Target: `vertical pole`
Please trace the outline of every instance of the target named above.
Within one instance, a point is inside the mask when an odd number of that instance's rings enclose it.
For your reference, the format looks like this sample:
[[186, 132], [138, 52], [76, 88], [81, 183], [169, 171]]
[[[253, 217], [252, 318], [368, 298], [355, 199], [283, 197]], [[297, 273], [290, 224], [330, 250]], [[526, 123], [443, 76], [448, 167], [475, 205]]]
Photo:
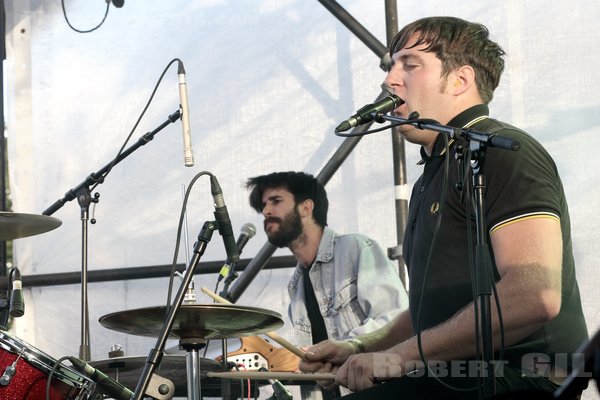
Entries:
[[[406, 268], [403, 258], [402, 246], [404, 234], [404, 230], [408, 219], [408, 204], [409, 192], [407, 184], [405, 152], [405, 142], [403, 137], [397, 128], [392, 128], [392, 149], [394, 180], [396, 227], [397, 247], [388, 249], [388, 257], [398, 261], [398, 265], [400, 278], [404, 286], [407, 287]], [[387, 44], [389, 44], [398, 31], [397, 6], [396, 0], [385, 0], [386, 29]]]
[[[6, 181], [7, 169], [5, 130], [4, 97], [4, 88], [3, 84], [4, 80], [4, 61], [6, 57], [5, 44], [6, 31], [5, 33], [6, 22], [4, 0], [0, 0], [0, 26], [2, 27], [0, 30], [0, 112], [0, 172], [0, 211], [7, 211], [7, 201], [6, 197], [7, 189]], [[0, 241], [0, 276], [7, 276], [7, 247], [5, 241]]]
[[[7, 207], [7, 202], [6, 195], [7, 189], [6, 184], [7, 166], [6, 151], [5, 128], [4, 99], [4, 88], [3, 84], [4, 80], [4, 60], [6, 57], [5, 51], [6, 21], [4, 4], [4, 0], [0, 0], [0, 81], [0, 171], [0, 211], [6, 211]], [[0, 241], [0, 277], [7, 277], [7, 241]], [[7, 327], [9, 319], [8, 311], [8, 306], [5, 310], [0, 310], [0, 326]]]

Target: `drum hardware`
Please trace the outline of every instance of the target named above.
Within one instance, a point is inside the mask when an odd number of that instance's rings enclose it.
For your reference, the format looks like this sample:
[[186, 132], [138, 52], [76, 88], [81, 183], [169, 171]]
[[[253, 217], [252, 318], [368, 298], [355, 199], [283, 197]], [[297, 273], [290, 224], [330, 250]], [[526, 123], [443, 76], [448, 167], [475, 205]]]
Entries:
[[[200, 380], [203, 374], [201, 360], [199, 353], [209, 339], [224, 339], [249, 335], [256, 335], [283, 325], [283, 321], [278, 313], [258, 308], [233, 305], [215, 304], [204, 305], [197, 304], [193, 305], [182, 305], [175, 315], [169, 336], [180, 339], [180, 347], [186, 351], [186, 368], [189, 399], [199, 399], [201, 384]], [[117, 312], [105, 315], [99, 319], [101, 325], [112, 330], [135, 335], [153, 337], [157, 336], [165, 319], [166, 309], [162, 306], [158, 306]], [[181, 284], [184, 289], [187, 285]]]
[[5, 383], [0, 388], [0, 398], [14, 400], [46, 399], [47, 392], [50, 400], [90, 400], [96, 385], [93, 381], [70, 368], [62, 365], [56, 360], [34, 347], [0, 329], [0, 370], [5, 369], [1, 378]]
[[119, 344], [113, 344], [111, 347], [110, 351], [108, 352], [108, 356], [109, 358], [124, 357], [124, 351], [122, 350], [122, 346]]
[[[208, 339], [226, 338], [237, 334], [241, 336], [253, 334], [247, 330], [261, 333], [276, 326], [281, 326], [283, 322], [279, 314], [259, 309], [229, 305], [182, 305], [184, 296], [197, 266], [215, 229], [219, 228], [217, 221], [205, 221], [193, 249], [193, 254], [172, 304], [168, 307], [154, 307], [110, 314], [99, 319], [100, 323], [109, 329], [146, 336], [158, 336], [155, 347], [151, 349], [134, 393], [132, 400], [140, 400], [148, 386], [151, 377], [163, 356], [165, 344], [169, 336], [176, 336], [186, 348], [188, 381], [199, 383], [188, 388], [188, 400], [200, 400], [200, 370], [198, 348], [203, 347]], [[224, 205], [219, 218], [215, 210], [215, 216], [218, 221], [224, 220]], [[214, 177], [211, 173], [211, 184]], [[200, 177], [204, 172], [195, 176]], [[225, 234], [220, 232], [225, 239]]]
[[[88, 363], [117, 381], [127, 387], [134, 387], [137, 383], [145, 363], [146, 356], [125, 356], [93, 361]], [[186, 355], [182, 354], [165, 354], [157, 368], [157, 374], [174, 383], [175, 397], [185, 397], [187, 392], [186, 361]], [[203, 389], [207, 387], [206, 380], [206, 372], [211, 371], [216, 372], [222, 370], [220, 363], [212, 359], [206, 358], [200, 358], [200, 376], [203, 382]], [[209, 395], [205, 395], [203, 391], [204, 397], [218, 397], [218, 392], [215, 396]]]
[[206, 376], [224, 379], [239, 379], [262, 380], [274, 379], [296, 381], [331, 381], [335, 380], [335, 374], [329, 373], [301, 373], [279, 372], [242, 371], [232, 371], [230, 372], [208, 372]]
[[199, 396], [201, 392], [201, 381], [200, 376], [201, 372], [199, 350], [203, 349], [206, 345], [206, 340], [195, 338], [180, 339], [180, 347], [186, 351], [187, 390], [187, 394], [192, 396], [191, 398], [195, 400], [196, 398], [196, 393]]
[[92, 366], [77, 358], [69, 356], [68, 360], [72, 363], [73, 367], [87, 376], [96, 383], [100, 391], [117, 400], [129, 400], [133, 394], [128, 388], [113, 380]]
[[5, 370], [0, 378], [0, 385], [3, 386], [7, 386], [11, 381], [13, 377], [16, 372], [16, 366], [18, 362], [21, 359], [22, 355], [22, 351], [11, 365], [7, 366]]

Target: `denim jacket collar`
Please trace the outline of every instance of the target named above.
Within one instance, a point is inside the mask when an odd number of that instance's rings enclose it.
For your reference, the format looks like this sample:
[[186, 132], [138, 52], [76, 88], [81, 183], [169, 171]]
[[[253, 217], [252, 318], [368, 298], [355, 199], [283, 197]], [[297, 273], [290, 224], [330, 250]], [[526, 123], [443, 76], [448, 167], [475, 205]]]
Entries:
[[333, 258], [335, 235], [336, 235], [334, 231], [326, 226], [323, 231], [323, 233], [315, 259], [315, 262], [329, 262]]

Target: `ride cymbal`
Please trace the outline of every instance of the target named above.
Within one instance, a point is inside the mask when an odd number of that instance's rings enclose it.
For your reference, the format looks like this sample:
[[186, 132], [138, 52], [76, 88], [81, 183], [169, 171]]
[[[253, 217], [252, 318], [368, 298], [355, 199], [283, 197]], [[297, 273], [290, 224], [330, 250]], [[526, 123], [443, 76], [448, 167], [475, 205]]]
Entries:
[[[281, 315], [275, 312], [259, 308], [235, 305], [215, 304], [195, 305], [182, 305], [175, 317], [175, 319], [169, 336], [181, 339], [222, 339], [255, 335], [275, 330], [284, 324]], [[99, 318], [100, 324], [109, 329], [130, 334], [149, 337], [158, 337], [162, 329], [167, 312], [164, 306], [159, 306], [122, 311], [108, 314]]]
[[1, 211], [0, 214], [0, 241], [12, 240], [44, 233], [59, 227], [62, 223], [59, 219], [49, 216], [33, 214], [27, 214]]

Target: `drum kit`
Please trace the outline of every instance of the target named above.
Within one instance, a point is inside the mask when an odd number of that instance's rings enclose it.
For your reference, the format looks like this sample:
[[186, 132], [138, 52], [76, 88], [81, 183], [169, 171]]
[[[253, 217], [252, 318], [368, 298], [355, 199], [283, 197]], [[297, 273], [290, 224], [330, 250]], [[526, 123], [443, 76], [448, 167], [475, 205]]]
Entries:
[[[265, 334], [283, 346], [289, 356], [286, 364], [289, 373], [294, 371], [303, 352], [271, 331], [284, 325], [281, 316], [275, 312], [259, 308], [225, 304], [225, 300], [203, 288], [204, 292], [220, 303], [181, 305], [175, 315], [168, 336], [179, 340], [179, 347], [186, 354], [165, 354], [158, 357], [130, 357], [120, 356], [94, 361], [74, 363], [74, 357], [66, 357], [56, 360], [44, 352], [8, 333], [0, 327], [0, 399], [21, 400], [97, 400], [102, 398], [131, 399], [134, 390], [150, 362], [159, 362], [154, 367], [150, 383], [141, 395], [159, 399], [168, 399], [174, 396], [186, 396], [191, 400], [200, 400], [201, 396], [201, 381], [206, 380], [210, 397], [226, 397], [224, 382], [230, 379], [243, 379], [242, 376], [218, 375], [224, 373], [230, 373], [232, 366], [226, 351], [220, 361], [200, 357], [199, 351], [204, 348], [209, 340], [223, 340], [250, 337], [266, 342], [255, 335]], [[161, 334], [168, 310], [164, 307], [149, 307], [111, 313], [100, 318], [99, 322], [105, 328], [128, 334], [149, 337], [155, 337]], [[0, 240], [12, 240], [46, 232], [61, 226], [61, 221], [51, 216], [5, 212], [0, 212]], [[265, 373], [256, 378], [265, 382], [278, 377]], [[72, 361], [73, 367], [61, 365], [64, 360]], [[274, 353], [272, 347], [264, 353]], [[120, 388], [121, 392], [115, 392], [113, 388]], [[270, 354], [261, 354], [265, 359]], [[243, 349], [252, 353], [252, 349]], [[206, 378], [214, 373], [214, 377]]]

